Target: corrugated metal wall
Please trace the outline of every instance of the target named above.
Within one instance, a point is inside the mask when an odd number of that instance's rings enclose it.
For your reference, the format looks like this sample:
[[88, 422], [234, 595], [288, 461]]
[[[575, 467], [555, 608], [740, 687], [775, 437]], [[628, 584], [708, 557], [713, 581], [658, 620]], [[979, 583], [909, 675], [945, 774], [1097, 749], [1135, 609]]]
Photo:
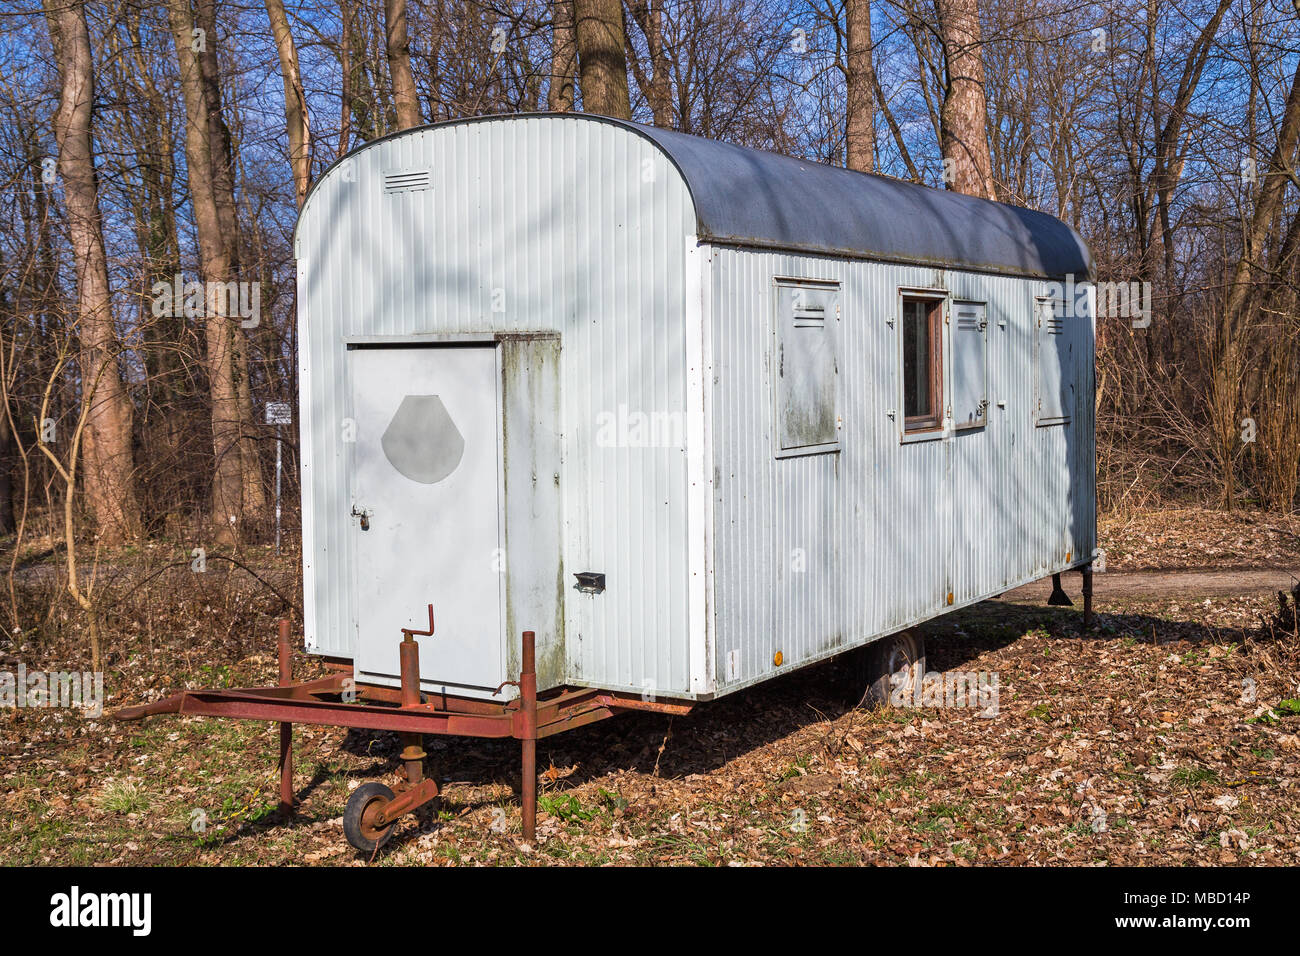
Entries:
[[[595, 435], [602, 415], [685, 414], [686, 393], [683, 241], [696, 227], [689, 195], [675, 168], [651, 142], [614, 125], [554, 117], [503, 119], [415, 131], [365, 148], [328, 173], [310, 196], [298, 232], [303, 495], [307, 641], [316, 652], [352, 656], [359, 598], [350, 579], [347, 372], [344, 342], [348, 337], [557, 329], [562, 335], [564, 562], [570, 586], [572, 572], [592, 570], [606, 573], [609, 588], [602, 596], [565, 592], [569, 680], [669, 694], [689, 687], [685, 449], [630, 441], [598, 446]], [[386, 173], [427, 169], [429, 188], [389, 193], [385, 188]], [[430, 542], [430, 547], [457, 547], [455, 542]]]
[[[1086, 559], [1094, 548], [1091, 319], [1071, 319], [1077, 381], [1070, 424], [1043, 428], [1034, 423], [1034, 303], [1046, 282], [721, 247], [684, 251], [696, 225], [689, 194], [674, 166], [653, 144], [626, 128], [577, 117], [514, 117], [418, 130], [365, 148], [325, 175], [309, 199], [298, 233], [305, 586], [308, 645], [320, 653], [354, 656], [356, 616], [365, 604], [352, 579], [346, 340], [362, 336], [560, 331], [565, 652], [568, 682], [669, 696], [728, 691], [916, 622], [961, 605]], [[896, 415], [901, 415], [898, 288], [935, 288], [988, 304], [989, 424], [939, 441], [900, 443]], [[774, 280], [780, 277], [840, 282], [837, 328], [840, 452], [777, 459], [773, 443]], [[571, 587], [577, 571], [604, 572], [608, 590], [596, 596]], [[427, 177], [427, 188], [388, 191], [385, 180], [393, 172], [408, 186]], [[685, 444], [665, 439], [656, 422], [698, 438]]]
[[[715, 642], [719, 691], [725, 692], [947, 611], [949, 591], [956, 607], [1087, 559], [1095, 546], [1093, 427], [1092, 320], [1088, 316], [1067, 321], [1076, 368], [1070, 424], [1037, 428], [1034, 418], [1034, 305], [1047, 283], [987, 275], [714, 247], [709, 264], [713, 322], [712, 437], [714, 460], [714, 572]], [[955, 433], [941, 440], [900, 443], [901, 390], [899, 289], [945, 288], [953, 298], [988, 302], [989, 420], [986, 428]], [[841, 452], [779, 459], [773, 455], [772, 335], [777, 277], [841, 282], [839, 327]]]

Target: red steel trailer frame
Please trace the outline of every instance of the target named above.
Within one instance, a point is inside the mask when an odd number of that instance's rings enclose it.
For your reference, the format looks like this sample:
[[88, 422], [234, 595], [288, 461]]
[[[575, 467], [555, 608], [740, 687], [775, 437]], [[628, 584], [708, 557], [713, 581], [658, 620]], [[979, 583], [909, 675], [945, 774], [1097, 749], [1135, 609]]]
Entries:
[[405, 630], [399, 647], [401, 689], [355, 682], [351, 663], [329, 660], [332, 673], [324, 677], [294, 684], [289, 620], [278, 621], [279, 686], [270, 687], [188, 690], [155, 702], [121, 709], [113, 715], [119, 720], [137, 720], [164, 713], [279, 722], [280, 809], [287, 817], [294, 811], [292, 728], [295, 723], [397, 732], [401, 737], [404, 774], [393, 791], [379, 784], [365, 784], [354, 791], [343, 820], [349, 841], [360, 850], [374, 851], [392, 835], [394, 821], [438, 797], [438, 783], [424, 775], [424, 734], [480, 738], [517, 738], [522, 744], [521, 800], [523, 840], [532, 843], [535, 838], [537, 784], [536, 740], [630, 711], [648, 711], [680, 716], [692, 710], [691, 702], [662, 701], [592, 688], [561, 687], [540, 695], [537, 690], [534, 631], [523, 631], [520, 679], [501, 684], [496, 693], [511, 685], [518, 687], [518, 697], [506, 704], [443, 694], [423, 695], [419, 686], [419, 647], [415, 638], [434, 634], [433, 608], [430, 604], [428, 631]]

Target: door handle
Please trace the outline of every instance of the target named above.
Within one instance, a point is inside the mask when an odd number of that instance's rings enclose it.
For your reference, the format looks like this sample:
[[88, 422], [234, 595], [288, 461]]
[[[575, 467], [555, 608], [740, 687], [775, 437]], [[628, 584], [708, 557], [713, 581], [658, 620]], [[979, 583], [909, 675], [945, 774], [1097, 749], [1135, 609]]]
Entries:
[[351, 516], [356, 517], [360, 519], [360, 527], [363, 532], [369, 530], [369, 522], [370, 512], [363, 510], [359, 511], [354, 504], [351, 509]]

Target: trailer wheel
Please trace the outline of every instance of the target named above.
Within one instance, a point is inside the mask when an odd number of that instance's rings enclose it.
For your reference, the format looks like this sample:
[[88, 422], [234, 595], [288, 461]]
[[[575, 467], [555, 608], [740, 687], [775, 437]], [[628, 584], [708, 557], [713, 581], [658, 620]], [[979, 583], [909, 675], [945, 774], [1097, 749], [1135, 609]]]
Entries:
[[387, 842], [394, 830], [393, 823], [380, 827], [374, 824], [375, 813], [394, 798], [394, 792], [382, 783], [368, 782], [356, 788], [347, 801], [343, 818], [343, 825], [346, 838], [351, 846], [364, 853], [372, 853]]
[[913, 631], [904, 631], [880, 639], [858, 651], [855, 687], [855, 706], [873, 709], [890, 705], [892, 697], [896, 694], [910, 700], [918, 689], [926, 671], [926, 658], [923, 636]]

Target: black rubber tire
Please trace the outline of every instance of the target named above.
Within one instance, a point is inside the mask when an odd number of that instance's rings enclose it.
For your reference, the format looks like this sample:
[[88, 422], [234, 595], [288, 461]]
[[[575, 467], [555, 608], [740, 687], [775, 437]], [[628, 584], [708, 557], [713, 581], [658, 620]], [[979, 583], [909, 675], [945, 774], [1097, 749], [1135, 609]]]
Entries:
[[345, 836], [351, 846], [365, 854], [373, 854], [377, 848], [383, 846], [391, 837], [396, 827], [391, 823], [381, 829], [369, 826], [364, 819], [367, 810], [379, 802], [386, 803], [394, 799], [394, 792], [385, 785], [369, 781], [356, 788], [348, 799], [343, 817], [343, 825]]
[[[922, 680], [926, 672], [926, 656], [923, 636], [915, 631], [903, 631], [877, 640], [856, 652], [852, 665], [854, 706], [870, 709], [893, 705], [895, 693], [901, 693], [906, 700], [911, 700], [916, 683]], [[900, 674], [901, 683], [896, 687], [893, 680], [895, 674]]]

